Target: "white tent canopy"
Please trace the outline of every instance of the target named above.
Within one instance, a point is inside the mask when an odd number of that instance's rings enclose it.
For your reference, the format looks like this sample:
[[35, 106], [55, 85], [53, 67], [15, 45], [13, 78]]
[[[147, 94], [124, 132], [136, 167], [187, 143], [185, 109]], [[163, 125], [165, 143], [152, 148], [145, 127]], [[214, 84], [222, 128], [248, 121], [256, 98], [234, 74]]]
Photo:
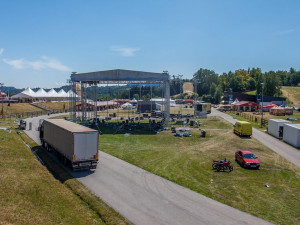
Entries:
[[[66, 92], [62, 89], [58, 92], [56, 92], [53, 88], [47, 92], [43, 89], [41, 87], [38, 91], [34, 92], [31, 88], [28, 88], [23, 91], [22, 92], [11, 97], [13, 99], [21, 99], [25, 98], [36, 99], [42, 98], [43, 99], [65, 99], [75, 95], [74, 92], [73, 93], [70, 89], [68, 92]], [[77, 93], [76, 96], [77, 97], [78, 97]]]
[[36, 94], [36, 97], [48, 97], [49, 95], [48, 94], [44, 89], [40, 88], [35, 94]]
[[133, 105], [128, 102], [124, 104], [120, 107], [124, 108], [128, 107], [132, 107]]

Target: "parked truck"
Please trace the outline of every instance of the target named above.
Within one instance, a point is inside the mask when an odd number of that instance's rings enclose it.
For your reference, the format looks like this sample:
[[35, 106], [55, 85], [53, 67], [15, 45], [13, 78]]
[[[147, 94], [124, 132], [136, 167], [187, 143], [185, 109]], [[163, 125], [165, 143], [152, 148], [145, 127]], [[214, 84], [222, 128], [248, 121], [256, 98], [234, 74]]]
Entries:
[[57, 155], [59, 160], [65, 165], [71, 167], [74, 171], [78, 170], [95, 169], [97, 165], [98, 161], [98, 131], [83, 126], [66, 120], [60, 119], [47, 119], [42, 122], [40, 129], [40, 138], [43, 146], [49, 151], [54, 151]]

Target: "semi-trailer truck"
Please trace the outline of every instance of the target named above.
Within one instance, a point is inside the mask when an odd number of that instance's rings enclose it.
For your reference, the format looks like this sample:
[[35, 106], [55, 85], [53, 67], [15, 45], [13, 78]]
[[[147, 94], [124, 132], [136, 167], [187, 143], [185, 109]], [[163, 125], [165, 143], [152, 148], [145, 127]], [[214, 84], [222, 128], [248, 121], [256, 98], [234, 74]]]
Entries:
[[74, 171], [79, 170], [94, 169], [97, 167], [98, 159], [98, 131], [83, 126], [63, 119], [47, 119], [42, 122], [40, 129], [40, 138], [43, 146], [49, 151], [54, 151], [57, 155], [59, 160], [65, 165], [71, 167]]

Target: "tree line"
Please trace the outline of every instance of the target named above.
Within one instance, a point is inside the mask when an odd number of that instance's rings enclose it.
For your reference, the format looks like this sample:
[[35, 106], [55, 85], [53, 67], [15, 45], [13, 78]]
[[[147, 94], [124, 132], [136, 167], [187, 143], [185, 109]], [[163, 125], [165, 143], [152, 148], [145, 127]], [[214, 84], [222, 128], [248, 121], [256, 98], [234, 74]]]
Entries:
[[[281, 87], [282, 85], [287, 86], [297, 86], [300, 82], [300, 71], [296, 71], [293, 67], [288, 71], [274, 71], [262, 72], [260, 68], [256, 68], [240, 69], [233, 72], [223, 73], [220, 75], [212, 70], [200, 68], [194, 75], [192, 79], [185, 79], [181, 80], [178, 76], [170, 75], [170, 95], [179, 98], [195, 98], [216, 104], [220, 103], [224, 91], [235, 92], [244, 92], [253, 91], [259, 96], [262, 92], [262, 83], [264, 83], [264, 95], [271, 96], [282, 96]], [[98, 87], [98, 100], [110, 100], [115, 98], [124, 99], [134, 98], [138, 100], [150, 100], [150, 98], [160, 98], [164, 97], [163, 89], [163, 85], [124, 85], [122, 86], [106, 86]], [[182, 94], [182, 84], [185, 82], [193, 82], [197, 87], [197, 93], [192, 95]], [[92, 94], [92, 90], [86, 92], [89, 98]]]

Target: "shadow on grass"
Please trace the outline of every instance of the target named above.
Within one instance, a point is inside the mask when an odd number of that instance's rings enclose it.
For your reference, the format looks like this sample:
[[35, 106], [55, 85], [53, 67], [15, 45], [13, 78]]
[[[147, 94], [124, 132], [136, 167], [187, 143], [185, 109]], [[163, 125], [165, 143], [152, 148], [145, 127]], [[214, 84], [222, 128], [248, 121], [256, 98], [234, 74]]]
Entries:
[[100, 130], [103, 134], [122, 134], [129, 133], [132, 135], [155, 135], [158, 131], [162, 130], [162, 125], [159, 124], [161, 123], [152, 123], [150, 127], [149, 122], [144, 121], [146, 122], [136, 123], [131, 123], [125, 124], [127, 123], [110, 122], [105, 124], [101, 123], [98, 127], [94, 126], [91, 126], [91, 128]]
[[45, 167], [51, 172], [53, 176], [61, 182], [64, 183], [68, 180], [70, 179], [74, 179], [74, 177], [69, 173], [65, 167], [61, 164], [53, 153], [49, 153], [40, 146], [34, 146], [32, 149], [41, 159], [44, 163]]

